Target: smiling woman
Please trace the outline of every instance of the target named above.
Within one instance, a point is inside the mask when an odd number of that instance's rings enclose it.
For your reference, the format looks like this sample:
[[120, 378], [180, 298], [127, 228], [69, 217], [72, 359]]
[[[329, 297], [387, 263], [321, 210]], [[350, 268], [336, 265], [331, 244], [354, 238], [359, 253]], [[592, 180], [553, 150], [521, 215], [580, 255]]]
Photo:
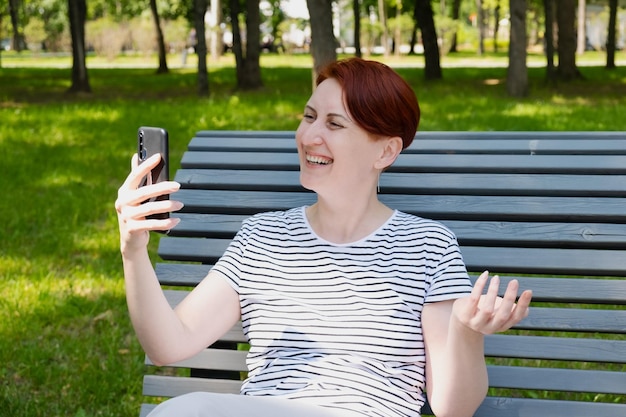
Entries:
[[[497, 296], [499, 281], [495, 277], [482, 297], [490, 277], [485, 272], [472, 288], [454, 233], [440, 223], [391, 208], [379, 200], [376, 189], [379, 176], [414, 138], [419, 120], [419, 107], [412, 88], [391, 68], [378, 62], [352, 58], [329, 64], [320, 74], [295, 137], [303, 186], [315, 191], [314, 203], [283, 210], [260, 213], [245, 219], [233, 241], [201, 282], [173, 310], [164, 295], [147, 251], [149, 231], [175, 228], [180, 220], [175, 213], [184, 206], [174, 196], [166, 203], [146, 202], [146, 197], [176, 193], [182, 185], [173, 181], [139, 187], [140, 180], [152, 169], [149, 164], [134, 165], [118, 191], [117, 210], [128, 307], [137, 336], [151, 361], [159, 366], [192, 358], [221, 337], [240, 320], [249, 344], [247, 379], [242, 383], [240, 400], [228, 394], [191, 393], [167, 400], [153, 410], [150, 416], [247, 416], [253, 408], [256, 415], [357, 416], [417, 417], [428, 393], [431, 407], [436, 413], [470, 416], [485, 396], [487, 385], [482, 336], [507, 329], [527, 315], [531, 292], [523, 292], [516, 304], [518, 286], [510, 283], [501, 299]], [[148, 214], [175, 212], [168, 220], [149, 220]]]

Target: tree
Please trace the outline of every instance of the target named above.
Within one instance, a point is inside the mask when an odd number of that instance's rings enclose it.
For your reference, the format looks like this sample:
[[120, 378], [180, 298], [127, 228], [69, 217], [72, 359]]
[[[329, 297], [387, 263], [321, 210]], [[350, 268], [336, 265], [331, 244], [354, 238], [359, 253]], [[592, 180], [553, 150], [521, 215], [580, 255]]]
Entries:
[[556, 79], [556, 71], [554, 63], [554, 54], [555, 50], [554, 45], [554, 34], [553, 30], [554, 20], [554, 0], [544, 0], [545, 28], [545, 52], [547, 60], [546, 75], [547, 82], [554, 82]]
[[485, 32], [485, 14], [484, 9], [483, 0], [476, 0], [476, 4], [477, 12], [476, 17], [478, 30], [478, 34], [479, 38], [478, 41], [478, 54], [481, 55], [485, 52], [484, 44]]
[[167, 64], [165, 43], [163, 33], [157, 8], [156, 0], [150, 0], [150, 7], [154, 22], [157, 39], [159, 62], [159, 66], [157, 70], [157, 74], [165, 73], [169, 72]]
[[73, 93], [84, 92], [91, 92], [88, 77], [86, 62], [85, 33], [85, 23], [87, 11], [86, 0], [68, 0], [68, 10], [72, 43], [72, 55], [73, 59], [72, 72], [72, 84], [68, 91]]
[[[460, 16], [460, 12], [461, 0], [453, 0], [452, 11], [452, 12], [451, 16], [454, 21], [458, 21]], [[450, 52], [457, 52], [457, 32], [456, 29], [452, 37], [451, 44], [449, 51]]]
[[616, 24], [617, 18], [618, 0], [609, 0], [609, 20], [607, 42], [607, 56], [606, 69], [612, 69], [616, 68], [615, 60], [616, 42]]
[[386, 58], [389, 54], [389, 45], [388, 32], [387, 17], [387, 13], [384, 0], [378, 0], [379, 20], [381, 24], [382, 30], [381, 42], [383, 47], [383, 53]]
[[557, 3], [557, 8], [556, 12], [558, 32], [558, 62], [557, 75], [559, 79], [567, 81], [582, 77], [576, 65], [576, 48], [577, 44], [576, 37], [576, 0], [559, 0]]
[[196, 32], [196, 52], [198, 60], [197, 85], [197, 92], [199, 96], [209, 96], [209, 85], [207, 65], [207, 50], [205, 32], [205, 15], [208, 5], [206, 0], [194, 0], [193, 7], [193, 14], [194, 28]]
[[12, 49], [19, 52], [23, 49], [24, 43], [23, 35], [20, 33], [19, 10], [19, 0], [8, 0], [9, 8], [9, 12], [13, 31], [12, 38]]
[[510, 14], [510, 34], [509, 57], [509, 65], [507, 75], [507, 91], [510, 96], [515, 97], [525, 97], [528, 93], [528, 74], [526, 62], [526, 46], [527, 42], [526, 29], [526, 0], [509, 0]]
[[263, 86], [260, 67], [260, 0], [250, 0], [246, 1], [246, 15], [245, 19], [246, 29], [246, 39], [245, 52], [244, 49], [239, 22], [240, 5], [239, 0], [230, 0], [231, 21], [233, 34], [233, 51], [235, 55], [236, 65], [237, 89], [248, 90], [256, 89]]
[[361, 32], [361, 13], [360, 0], [353, 0], [352, 5], [353, 5], [354, 25], [354, 37], [355, 57], [362, 57], [361, 44], [360, 40]]
[[493, 34], [494, 52], [498, 53], [498, 36], [500, 25], [500, 13], [501, 7], [500, 0], [496, 0], [496, 4], [494, 8], [494, 29]]
[[309, 12], [311, 29], [311, 51], [313, 59], [313, 82], [314, 82], [320, 70], [326, 65], [337, 60], [337, 55], [336, 51], [337, 43], [333, 32], [332, 13], [332, 0], [307, 0], [307, 7]]
[[440, 62], [440, 55], [438, 43], [438, 39], [434, 22], [433, 11], [430, 0], [416, 0], [414, 12], [414, 17], [420, 29], [422, 36], [422, 41], [424, 49], [425, 67], [425, 77], [427, 80], [442, 79], [442, 74]]

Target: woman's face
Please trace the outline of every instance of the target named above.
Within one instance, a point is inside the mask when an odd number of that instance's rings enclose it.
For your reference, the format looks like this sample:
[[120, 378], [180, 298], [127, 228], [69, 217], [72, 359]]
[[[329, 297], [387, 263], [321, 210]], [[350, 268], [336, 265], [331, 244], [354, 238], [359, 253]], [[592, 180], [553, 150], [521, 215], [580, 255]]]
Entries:
[[329, 78], [318, 85], [305, 107], [303, 118], [296, 132], [296, 142], [299, 154], [301, 171], [300, 179], [303, 186], [318, 193], [338, 192], [337, 196], [345, 196], [358, 191], [375, 189], [380, 169], [375, 168], [375, 162], [381, 154], [385, 142], [374, 140], [371, 135], [355, 123], [344, 104], [342, 87], [335, 79]]

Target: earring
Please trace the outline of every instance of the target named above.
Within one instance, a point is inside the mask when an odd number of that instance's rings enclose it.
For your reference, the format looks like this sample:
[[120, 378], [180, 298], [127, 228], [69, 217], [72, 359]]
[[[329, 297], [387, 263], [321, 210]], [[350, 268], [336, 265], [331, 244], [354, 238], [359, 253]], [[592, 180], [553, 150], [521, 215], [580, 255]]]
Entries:
[[381, 172], [379, 172], [377, 186], [377, 193], [380, 193], [380, 180]]

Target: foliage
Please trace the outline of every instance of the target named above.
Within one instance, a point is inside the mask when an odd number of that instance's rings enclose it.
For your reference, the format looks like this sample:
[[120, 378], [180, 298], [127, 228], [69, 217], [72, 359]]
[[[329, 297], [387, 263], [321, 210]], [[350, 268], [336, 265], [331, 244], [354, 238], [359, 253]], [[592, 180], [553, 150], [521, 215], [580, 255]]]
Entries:
[[396, 16], [388, 19], [388, 24], [389, 30], [393, 37], [396, 45], [401, 45], [407, 43], [407, 40], [410, 39], [414, 26], [412, 15], [408, 13], [404, 13], [399, 16]]
[[[310, 55], [282, 56], [262, 55], [264, 91], [234, 92], [235, 72], [230, 55], [210, 66], [211, 97], [196, 98], [196, 72], [176, 68], [166, 75], [155, 75], [154, 68], [124, 69], [96, 68], [111, 63], [99, 58], [88, 59], [93, 95], [65, 95], [69, 80], [70, 58], [29, 58], [29, 54], [5, 53], [2, 60], [16, 67], [0, 69], [0, 151], [3, 173], [0, 183], [5, 198], [0, 200], [0, 216], [3, 220], [0, 252], [0, 415], [16, 417], [53, 416], [137, 416], [142, 397], [143, 355], [132, 330], [126, 310], [113, 201], [129, 167], [137, 127], [142, 124], [164, 126], [170, 131], [172, 170], [176, 169], [193, 132], [202, 129], [295, 130], [311, 88]], [[512, 100], [505, 92], [506, 57], [476, 61], [472, 52], [444, 58], [444, 81], [424, 82], [419, 57], [388, 59], [416, 90], [422, 107], [422, 130], [626, 130], [621, 104], [626, 93], [626, 68], [605, 71], [599, 53], [593, 67], [580, 67], [587, 80], [554, 87], [544, 83], [544, 68], [530, 68], [532, 95], [525, 100]], [[112, 63], [138, 66], [157, 65], [152, 57], [118, 58]], [[155, 234], [150, 249], [154, 260], [158, 239]], [[476, 67], [458, 67], [471, 58]]]
[[24, 33], [28, 47], [31, 50], [36, 52], [41, 50], [43, 42], [47, 39], [47, 35], [44, 22], [38, 18], [31, 18], [27, 24], [24, 29]]
[[126, 23], [116, 22], [107, 17], [103, 17], [95, 20], [88, 21], [85, 28], [87, 49], [92, 49], [99, 55], [111, 60], [121, 53], [124, 48], [129, 46], [131, 41], [131, 31], [130, 26]]
[[459, 31], [461, 24], [458, 20], [455, 20], [449, 17], [440, 15], [435, 15], [435, 26], [437, 30], [438, 36], [440, 40], [440, 53], [444, 55], [448, 53], [452, 44], [453, 37], [456, 36]]
[[379, 21], [372, 21], [369, 17], [365, 17], [361, 19], [361, 44], [364, 51], [373, 51], [375, 47], [380, 41], [384, 29], [382, 25]]

